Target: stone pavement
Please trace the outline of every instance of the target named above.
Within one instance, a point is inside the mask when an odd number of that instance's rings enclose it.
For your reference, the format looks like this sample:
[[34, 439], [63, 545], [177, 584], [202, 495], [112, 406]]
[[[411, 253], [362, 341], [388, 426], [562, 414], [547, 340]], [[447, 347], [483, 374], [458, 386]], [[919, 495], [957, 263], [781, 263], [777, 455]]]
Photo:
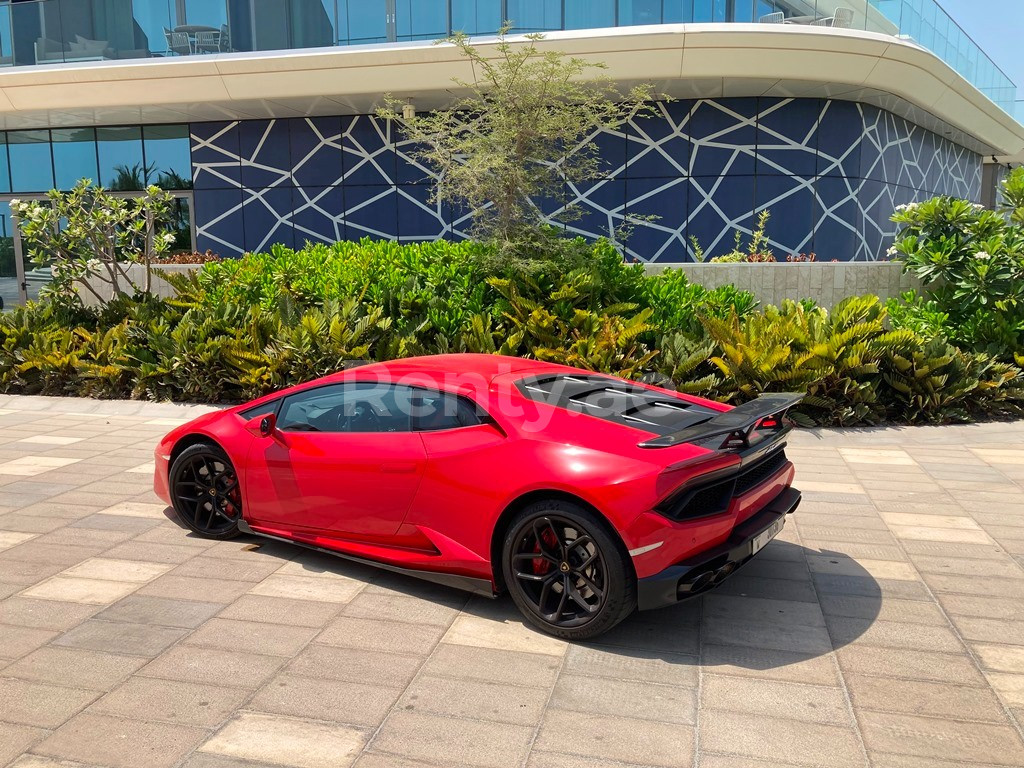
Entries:
[[526, 629], [508, 600], [490, 601], [290, 547], [248, 538], [220, 544], [195, 538], [180, 527], [150, 492], [151, 452], [157, 438], [198, 408], [0, 396], [0, 764], [27, 768], [186, 768], [479, 766], [545, 768], [623, 768], [627, 766], [944, 768], [1024, 764], [1024, 424], [798, 433], [790, 443], [805, 501], [782, 535], [736, 578], [699, 602], [633, 617], [596, 644], [568, 644]]

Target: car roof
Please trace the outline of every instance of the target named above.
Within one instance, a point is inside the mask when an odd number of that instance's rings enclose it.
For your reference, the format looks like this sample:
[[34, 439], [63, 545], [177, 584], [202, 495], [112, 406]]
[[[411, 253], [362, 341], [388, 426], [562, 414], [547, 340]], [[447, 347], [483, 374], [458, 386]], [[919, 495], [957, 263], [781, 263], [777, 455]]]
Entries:
[[499, 355], [466, 353], [413, 357], [359, 366], [353, 369], [356, 373], [355, 378], [380, 376], [393, 379], [409, 376], [421, 376], [440, 381], [442, 377], [469, 375], [479, 376], [489, 382], [499, 376], [512, 374], [516, 379], [528, 373], [563, 372], [570, 370], [560, 365], [539, 361]]

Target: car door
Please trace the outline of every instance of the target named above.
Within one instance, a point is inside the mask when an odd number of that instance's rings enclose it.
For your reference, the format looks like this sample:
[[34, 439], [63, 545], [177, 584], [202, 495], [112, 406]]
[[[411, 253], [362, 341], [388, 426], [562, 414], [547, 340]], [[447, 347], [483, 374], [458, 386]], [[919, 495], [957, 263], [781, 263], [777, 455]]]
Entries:
[[279, 407], [276, 427], [271, 436], [257, 438], [250, 448], [246, 467], [245, 502], [249, 523], [290, 530], [328, 532], [337, 536], [372, 541], [393, 537], [405, 517], [423, 475], [426, 458], [421, 437], [412, 430], [410, 410], [411, 388], [384, 383], [346, 382], [308, 389], [285, 398]]

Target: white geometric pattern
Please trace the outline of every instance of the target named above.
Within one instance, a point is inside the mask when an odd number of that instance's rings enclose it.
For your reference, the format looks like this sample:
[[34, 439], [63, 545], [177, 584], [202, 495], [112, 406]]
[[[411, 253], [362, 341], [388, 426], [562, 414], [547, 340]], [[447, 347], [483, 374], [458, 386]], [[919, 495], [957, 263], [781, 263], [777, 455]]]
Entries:
[[[895, 228], [888, 220], [896, 205], [944, 193], [974, 199], [980, 195], [981, 157], [882, 109], [850, 102], [810, 99], [721, 99], [656, 104], [656, 116], [636, 119], [618, 130], [597, 132], [587, 140], [600, 143], [605, 177], [593, 184], [568, 186], [565, 202], [585, 215], [565, 225], [569, 232], [592, 238], [612, 235], [626, 223], [635, 231], [623, 246], [628, 256], [646, 261], [676, 262], [693, 259], [690, 237], [696, 237], [709, 257], [731, 249], [734, 231], [751, 232], [761, 209], [772, 210], [769, 237], [777, 256], [815, 251], [820, 259], [873, 260], [882, 255]], [[366, 237], [407, 241], [465, 237], [471, 216], [428, 202], [432, 172], [410, 158], [411, 143], [393, 134], [394, 125], [370, 116], [195, 124], [191, 127], [199, 245], [229, 255], [267, 248], [276, 241], [287, 245]], [[564, 204], [537, 202], [549, 221], [557, 225]]]

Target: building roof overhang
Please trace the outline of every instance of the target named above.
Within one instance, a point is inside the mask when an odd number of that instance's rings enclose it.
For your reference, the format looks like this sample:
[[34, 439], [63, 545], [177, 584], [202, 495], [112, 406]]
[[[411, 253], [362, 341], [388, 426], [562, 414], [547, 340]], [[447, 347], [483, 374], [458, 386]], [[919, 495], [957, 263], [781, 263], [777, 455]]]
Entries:
[[[767, 97], [833, 98], [877, 105], [982, 154], [1004, 161], [1024, 160], [1024, 127], [934, 54], [908, 40], [878, 33], [787, 25], [747, 24], [680, 24], [549, 33], [540, 45], [607, 64], [607, 73], [625, 86], [646, 81], [674, 98]], [[0, 71], [0, 129], [43, 127], [136, 124], [368, 113], [380, 105], [384, 93], [413, 100], [418, 109], [443, 108], [460, 92], [455, 80], [471, 81], [474, 73], [452, 45], [415, 42], [281, 51], [18, 67]], [[479, 38], [478, 47], [485, 52], [495, 38]]]

